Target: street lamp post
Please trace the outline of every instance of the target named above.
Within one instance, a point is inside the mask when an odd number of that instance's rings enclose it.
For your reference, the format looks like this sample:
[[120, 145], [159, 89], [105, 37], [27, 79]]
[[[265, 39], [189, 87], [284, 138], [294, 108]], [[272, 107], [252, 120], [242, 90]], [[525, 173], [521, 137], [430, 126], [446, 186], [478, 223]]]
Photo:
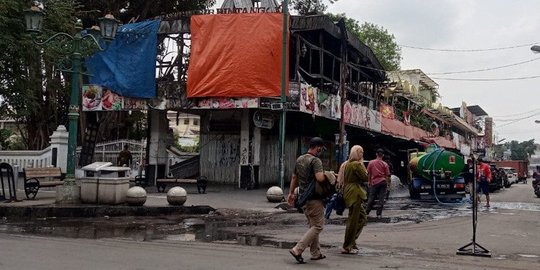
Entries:
[[283, 191], [284, 187], [285, 179], [284, 166], [284, 158], [286, 118], [286, 84], [288, 83], [286, 80], [287, 76], [286, 75], [287, 69], [286, 67], [287, 63], [287, 59], [288, 19], [288, 0], [284, 0], [282, 6], [283, 17], [282, 42], [282, 55], [281, 78], [281, 97], [280, 95], [281, 113], [279, 131], [279, 172], [280, 186]]
[[[79, 112], [79, 95], [81, 87], [82, 60], [83, 52], [95, 52], [104, 50], [94, 35], [81, 33], [82, 28], [82, 24], [79, 19], [75, 24], [75, 34], [71, 35], [67, 33], [59, 32], [53, 35], [44, 41], [38, 41], [36, 37], [41, 31], [45, 14], [41, 8], [35, 3], [29, 10], [24, 11], [27, 32], [31, 33], [33, 42], [41, 47], [50, 44], [54, 44], [62, 46], [64, 54], [68, 57], [71, 65], [68, 69], [61, 69], [66, 72], [72, 73], [71, 84], [71, 94], [68, 117], [69, 119], [69, 127], [67, 161], [66, 176], [61, 196], [57, 196], [57, 202], [66, 203], [74, 203], [78, 202], [78, 193], [75, 182], [75, 166]], [[105, 41], [110, 41], [115, 38], [118, 22], [110, 13], [103, 18], [99, 19], [99, 27], [101, 36]]]

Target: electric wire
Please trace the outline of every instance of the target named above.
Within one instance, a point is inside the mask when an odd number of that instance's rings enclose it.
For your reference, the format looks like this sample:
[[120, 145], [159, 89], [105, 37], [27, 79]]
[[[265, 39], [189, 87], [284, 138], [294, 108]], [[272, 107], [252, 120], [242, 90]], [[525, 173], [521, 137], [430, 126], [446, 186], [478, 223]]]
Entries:
[[502, 47], [493, 48], [477, 49], [450, 49], [428, 48], [415, 46], [403, 45], [397, 45], [404, 48], [429, 51], [452, 52], [467, 52], [465, 53], [474, 52], [496, 51], [503, 50], [505, 50], [517, 48], [520, 48], [534, 45], [539, 43], [540, 42], [536, 42], [532, 43], [522, 44], [517, 45]]
[[535, 61], [540, 60], [540, 56], [536, 58], [520, 62], [499, 66], [488, 68], [469, 70], [458, 71], [444, 72], [434, 72], [426, 73], [426, 75], [441, 75], [452, 74], [473, 73], [478, 72], [489, 71], [499, 69], [516, 66], [528, 63]]
[[525, 131], [518, 131], [500, 132], [501, 136], [503, 134], [507, 135], [518, 134], [523, 134], [538, 133], [538, 130], [529, 130]]
[[537, 108], [529, 111], [518, 113], [505, 115], [491, 116], [494, 118], [501, 118], [517, 116], [526, 114], [538, 111], [540, 110], [540, 108]]
[[535, 113], [537, 114], [529, 115], [529, 116], [517, 119], [508, 123], [506, 123], [500, 126], [497, 127], [500, 128], [516, 123], [520, 121], [534, 117], [538, 115], [540, 115], [540, 113]]
[[521, 117], [508, 119], [501, 119], [494, 117], [494, 121], [501, 122], [509, 122], [522, 120], [527, 119], [531, 117], [536, 116], [540, 114], [540, 112], [536, 111], [537, 112], [533, 112], [533, 114]]
[[533, 76], [514, 77], [506, 78], [452, 78], [436, 77], [432, 77], [431, 79], [436, 80], [440, 80], [459, 81], [474, 81], [478, 82], [495, 81], [509, 81], [524, 80], [540, 78], [540, 75], [535, 75]]
[[[431, 77], [431, 79], [436, 80], [464, 81], [507, 81], [524, 80], [531, 79], [540, 78], [540, 75], [536, 75], [532, 76], [515, 77], [505, 78], [455, 78], [435, 77]], [[485, 71], [503, 68], [506, 67], [514, 66], [534, 61], [539, 60], [540, 58], [536, 58], [534, 59], [518, 63], [502, 66], [480, 70], [479, 71]], [[357, 64], [355, 66], [376, 71], [389, 72], [398, 72], [401, 70], [393, 71], [386, 71], [384, 70]], [[459, 71], [457, 72], [448, 72], [444, 74], [465, 73]], [[426, 73], [426, 75], [432, 75], [436, 73]], [[466, 71], [471, 73], [476, 71]], [[439, 75], [443, 75], [443, 73], [439, 73]]]
[[540, 112], [539, 112], [534, 113], [534, 114], [522, 117], [509, 119], [502, 119], [494, 118], [494, 121], [499, 122], [509, 122], [518, 121], [522, 120], [527, 119], [534, 116], [540, 115]]

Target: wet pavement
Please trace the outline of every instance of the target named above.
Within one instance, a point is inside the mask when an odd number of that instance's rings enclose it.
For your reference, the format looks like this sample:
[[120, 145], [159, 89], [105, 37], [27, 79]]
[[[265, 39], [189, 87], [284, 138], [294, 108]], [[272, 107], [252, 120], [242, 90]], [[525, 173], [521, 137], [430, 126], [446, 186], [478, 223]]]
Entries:
[[[90, 218], [58, 218], [54, 217], [27, 219], [18, 219], [4, 218], [0, 223], [0, 233], [23, 234], [52, 237], [96, 239], [111, 238], [129, 239], [135, 241], [150, 241], [161, 240], [185, 242], [195, 241], [234, 244], [253, 246], [268, 246], [280, 248], [291, 248], [295, 242], [272, 239], [272, 235], [257, 234], [258, 228], [269, 228], [274, 231], [281, 226], [292, 225], [303, 219], [303, 215], [297, 213], [294, 209], [273, 213], [265, 213], [250, 211], [211, 212], [204, 215], [184, 215], [180, 214], [152, 216], [127, 216], [123, 217], [105, 216]], [[385, 217], [378, 219], [370, 217], [369, 223], [380, 223], [399, 226], [406, 223], [420, 223], [446, 219], [454, 217], [466, 217], [471, 216], [471, 206], [467, 203], [462, 203], [451, 205], [443, 205], [428, 201], [412, 201], [406, 198], [392, 198], [385, 206]], [[500, 210], [517, 210], [540, 211], [540, 203], [514, 203], [494, 202], [490, 209], [481, 208], [480, 212], [496, 213]], [[344, 216], [333, 216], [327, 221], [327, 225], [344, 226], [346, 221], [346, 212]], [[373, 251], [365, 250], [367, 254]], [[380, 253], [379, 250], [372, 253]]]
[[[285, 241], [274, 235], [286, 226], [294, 226], [305, 222], [305, 218], [294, 209], [279, 210], [279, 204], [265, 202], [260, 196], [263, 191], [257, 191], [241, 197], [252, 202], [252, 208], [244, 209], [245, 201], [234, 202], [241, 207], [219, 209], [215, 211], [211, 208], [200, 215], [176, 210], [162, 215], [117, 216], [109, 215], [105, 212], [90, 218], [78, 217], [56, 217], [52, 215], [36, 218], [4, 217], [0, 222], [0, 233], [15, 234], [25, 234], [49, 237], [95, 239], [115, 238], [137, 241], [154, 241], [163, 240], [173, 242], [206, 242], [256, 246], [266, 246], [280, 248], [292, 248], [294, 241]], [[368, 220], [370, 224], [384, 224], [388, 226], [402, 226], [406, 224], [415, 224], [460, 217], [470, 217], [472, 212], [470, 203], [464, 202], [439, 204], [433, 201], [413, 201], [403, 195], [408, 192], [398, 187], [385, 205], [384, 218], [377, 219], [371, 216]], [[506, 210], [540, 211], [540, 200], [536, 202], [492, 202], [492, 208], [479, 208], [479, 213], [514, 215]], [[341, 228], [345, 225], [347, 212], [342, 216], [332, 214], [331, 219], [327, 220], [327, 225]], [[163, 195], [148, 195], [154, 200], [150, 204], [155, 207], [165, 207], [156, 201], [164, 199]], [[211, 197], [195, 196], [195, 200], [200, 199], [214, 205], [223, 200], [215, 200]], [[363, 253], [381, 254], [382, 250], [366, 249]], [[226, 194], [221, 194], [221, 197], [231, 197]], [[82, 210], [88, 211], [88, 206]], [[401, 252], [406, 255], [407, 251]]]
[[[264, 195], [266, 190], [234, 190], [230, 191], [216, 191], [203, 195], [194, 194], [188, 198], [189, 205], [208, 205], [216, 209], [205, 214], [172, 213], [153, 216], [110, 216], [102, 215], [91, 218], [48, 217], [40, 218], [23, 218], [7, 217], [0, 220], [0, 238], [4, 241], [11, 241], [11, 249], [20, 243], [20, 250], [32, 249], [34, 243], [59, 243], [57, 248], [62, 248], [67, 243], [77, 246], [81, 245], [81, 250], [108, 249], [102, 253], [107, 255], [112, 246], [122, 245], [115, 253], [126, 250], [136, 258], [155, 250], [159, 261], [166, 260], [169, 251], [175, 263], [183, 253], [188, 261], [193, 262], [193, 257], [205, 252], [224, 260], [236, 254], [250, 253], [257, 260], [252, 266], [261, 264], [258, 260], [273, 254], [268, 264], [283, 261], [286, 265], [295, 263], [286, 250], [292, 247], [306, 229], [306, 218], [293, 209], [279, 208], [280, 204], [267, 202]], [[314, 265], [342, 267], [347, 259], [349, 265], [357, 267], [359, 263], [368, 268], [427, 269], [535, 269], [540, 261], [540, 254], [537, 247], [540, 242], [540, 235], [536, 233], [539, 224], [540, 199], [533, 196], [529, 186], [522, 185], [492, 194], [491, 208], [480, 207], [477, 240], [493, 253], [492, 260], [455, 256], [456, 249], [468, 243], [471, 238], [471, 205], [467, 203], [441, 204], [431, 201], [414, 201], [402, 196], [394, 196], [386, 203], [382, 219], [371, 218], [358, 240], [360, 254], [353, 256], [339, 254], [343, 238], [347, 213], [342, 216], [332, 215], [326, 224], [320, 239], [324, 252], [330, 258], [319, 263], [307, 262]], [[147, 207], [163, 207], [167, 204], [164, 194], [151, 193]], [[233, 260], [244, 263], [247, 257], [239, 255]], [[232, 253], [220, 254], [220, 250], [230, 249]], [[209, 261], [201, 255], [201, 263]], [[85, 239], [99, 239], [99, 241], [85, 241]], [[6, 248], [3, 255], [10, 257]], [[34, 255], [44, 254], [35, 250]], [[381, 266], [380, 256], [385, 258]], [[150, 261], [144, 258], [141, 263]], [[221, 269], [218, 264], [214, 269]]]

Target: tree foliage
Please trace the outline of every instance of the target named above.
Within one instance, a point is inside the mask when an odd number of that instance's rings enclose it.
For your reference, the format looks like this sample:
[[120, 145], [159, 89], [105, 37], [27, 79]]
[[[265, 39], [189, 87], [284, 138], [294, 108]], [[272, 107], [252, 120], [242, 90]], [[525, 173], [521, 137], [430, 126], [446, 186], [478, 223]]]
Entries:
[[516, 141], [512, 141], [509, 143], [507, 143], [507, 147], [511, 150], [511, 154], [510, 158], [513, 160], [526, 160], [532, 155], [533, 155], [536, 149], [534, 139], [529, 140], [521, 142]]
[[[53, 47], [49, 46], [41, 48], [33, 44], [29, 35], [25, 31], [23, 10], [30, 8], [31, 0], [0, 0], [0, 58], [0, 118], [10, 118], [16, 120], [19, 126], [19, 132], [28, 149], [42, 149], [48, 145], [49, 137], [58, 125], [67, 125], [68, 121], [67, 117], [70, 94], [70, 73], [60, 72], [55, 64], [64, 57], [61, 47]], [[46, 15], [44, 22], [42, 37], [48, 37], [57, 32], [65, 32], [73, 34], [75, 17], [83, 19], [83, 27], [90, 27], [96, 23], [96, 18], [102, 17], [106, 12], [110, 12], [124, 23], [140, 21], [161, 15], [190, 10], [198, 10], [206, 8], [214, 4], [216, 0], [157, 0], [153, 1], [137, 0], [44, 0]], [[84, 120], [84, 114], [80, 119]]]
[[[19, 125], [19, 131], [27, 148], [32, 149], [41, 149], [48, 144], [49, 136], [58, 124], [65, 124], [67, 120], [67, 114], [68, 86], [65, 82], [68, 75], [59, 73], [54, 64], [59, 57], [59, 51], [51, 48], [39, 48], [33, 44], [29, 36], [25, 31], [23, 10], [30, 6], [30, 1], [10, 0], [0, 0], [0, 61], [0, 117], [15, 119]], [[50, 0], [46, 2], [49, 8], [47, 12], [47, 19], [44, 23], [44, 35], [48, 35], [54, 32], [73, 32], [75, 26], [71, 23], [75, 9], [75, 2], [71, 0]]]
[[335, 3], [337, 0], [325, 0], [327, 1], [321, 0], [293, 0], [289, 3], [293, 8], [295, 10], [301, 15], [305, 15], [322, 14], [325, 12], [328, 7], [325, 3], [326, 2], [330, 3], [331, 4]]
[[85, 15], [83, 20], [86, 26], [90, 26], [95, 23], [95, 18], [96, 18], [105, 13], [111, 13], [120, 20], [125, 23], [136, 21], [140, 21], [166, 14], [170, 14], [178, 12], [201, 10], [208, 8], [214, 5], [216, 1], [214, 0], [154, 0], [150, 1], [146, 0], [80, 0], [81, 5]]
[[353, 33], [365, 44], [372, 49], [373, 52], [385, 70], [391, 71], [400, 69], [401, 55], [401, 49], [397, 43], [394, 35], [389, 33], [386, 29], [373, 23], [365, 22], [361, 24], [356, 20], [348, 17], [344, 14], [328, 14], [333, 21], [338, 21], [344, 17], [347, 30]]

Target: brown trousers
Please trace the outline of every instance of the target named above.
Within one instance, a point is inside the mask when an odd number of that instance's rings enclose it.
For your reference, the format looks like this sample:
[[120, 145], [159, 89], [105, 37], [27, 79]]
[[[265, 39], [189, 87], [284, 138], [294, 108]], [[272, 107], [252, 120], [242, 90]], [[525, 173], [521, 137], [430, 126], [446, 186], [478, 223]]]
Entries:
[[308, 220], [309, 228], [307, 232], [303, 236], [293, 249], [301, 254], [307, 247], [310, 247], [310, 252], [312, 257], [317, 257], [321, 254], [320, 250], [319, 235], [323, 228], [325, 220], [324, 219], [324, 205], [322, 200], [311, 200], [307, 201], [303, 208], [304, 213]]

